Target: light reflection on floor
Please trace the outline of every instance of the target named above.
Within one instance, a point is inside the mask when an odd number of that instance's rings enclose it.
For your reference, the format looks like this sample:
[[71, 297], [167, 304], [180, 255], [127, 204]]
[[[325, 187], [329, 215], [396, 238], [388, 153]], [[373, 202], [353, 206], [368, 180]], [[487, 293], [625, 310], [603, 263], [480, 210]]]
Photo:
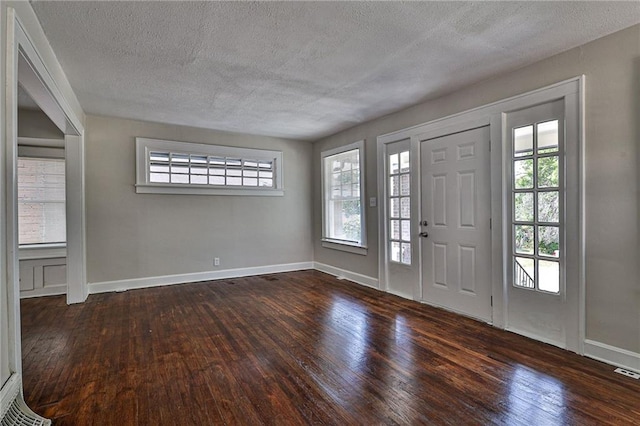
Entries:
[[[331, 305], [325, 315], [321, 338], [317, 350], [317, 356], [325, 362], [334, 364], [324, 371], [334, 371], [336, 376], [310, 373], [316, 382], [327, 394], [332, 396], [334, 402], [350, 410], [358, 407], [353, 406], [360, 402], [359, 397], [363, 392], [363, 378], [365, 374], [367, 359], [366, 349], [369, 335], [367, 316], [361, 305], [339, 296], [333, 296]], [[347, 368], [337, 369], [337, 364], [342, 365], [346, 364]], [[336, 359], [335, 364], [331, 361]]]
[[345, 337], [342, 341], [341, 354], [346, 359], [351, 371], [360, 372], [366, 364], [366, 350], [368, 338], [368, 325], [366, 314], [362, 309], [361, 305], [340, 297], [335, 297], [330, 312], [331, 325], [335, 329], [346, 331]]
[[403, 315], [396, 314], [394, 321], [393, 336], [393, 340], [395, 343], [395, 355], [394, 360], [402, 370], [407, 371], [413, 370], [414, 363], [412, 335], [411, 329], [407, 326], [406, 319]]
[[[46, 352], [51, 359], [68, 359], [72, 357], [72, 342], [70, 334], [68, 330], [55, 330], [52, 332], [46, 332], [40, 333], [34, 330], [32, 338], [42, 342], [46, 342]], [[31, 371], [38, 372], [36, 374], [44, 376], [49, 375], [48, 370], [52, 367], [45, 363], [30, 363], [28, 359], [30, 351], [34, 350], [39, 352], [43, 348], [33, 347], [26, 347], [23, 344], [22, 353], [23, 363], [28, 363]]]
[[512, 375], [509, 386], [508, 405], [509, 412], [506, 416], [507, 423], [535, 425], [539, 424], [550, 425], [564, 425], [568, 422], [566, 409], [564, 385], [557, 379], [524, 366], [518, 365]]
[[[392, 409], [401, 418], [411, 418], [411, 414], [416, 409], [415, 404], [419, 402], [413, 397], [415, 382], [406, 378], [413, 377], [415, 373], [413, 333], [403, 315], [397, 313], [394, 318], [385, 319], [382, 326], [388, 329], [384, 332], [377, 332], [371, 329], [373, 323], [380, 327], [380, 318], [374, 319], [371, 315], [360, 303], [338, 296], [334, 296], [326, 317], [327, 321], [323, 334], [321, 347], [327, 359], [337, 358], [348, 367], [340, 372], [341, 378], [349, 384], [344, 387], [336, 387], [336, 382], [322, 377], [315, 377], [318, 384], [334, 397], [336, 402], [348, 409], [356, 408], [351, 404], [362, 404], [361, 394], [378, 395], [368, 400], [367, 404], [371, 410], [385, 410]], [[376, 377], [376, 381], [368, 380], [372, 375]], [[387, 388], [389, 392], [379, 392]], [[378, 404], [385, 408], [375, 408]]]
[[407, 318], [400, 314], [395, 314], [393, 325], [390, 329], [390, 341], [394, 343], [390, 348], [387, 355], [389, 359], [389, 373], [387, 376], [385, 403], [389, 406], [393, 406], [393, 411], [397, 414], [399, 418], [407, 420], [415, 418], [415, 414], [418, 410], [420, 404], [420, 400], [413, 397], [416, 387], [420, 385], [414, 380], [418, 375], [415, 366], [417, 365], [414, 358], [415, 344], [413, 340], [414, 336], [413, 332], [407, 323]]

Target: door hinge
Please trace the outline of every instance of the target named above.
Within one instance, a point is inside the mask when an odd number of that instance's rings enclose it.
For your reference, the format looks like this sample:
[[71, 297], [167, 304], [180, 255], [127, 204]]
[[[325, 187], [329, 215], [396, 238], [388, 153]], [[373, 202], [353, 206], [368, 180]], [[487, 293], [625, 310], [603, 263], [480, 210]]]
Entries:
[[493, 296], [491, 296], [490, 299], [490, 303], [493, 308]]
[[489, 221], [490, 223], [490, 229], [492, 229], [492, 219], [491, 217]]

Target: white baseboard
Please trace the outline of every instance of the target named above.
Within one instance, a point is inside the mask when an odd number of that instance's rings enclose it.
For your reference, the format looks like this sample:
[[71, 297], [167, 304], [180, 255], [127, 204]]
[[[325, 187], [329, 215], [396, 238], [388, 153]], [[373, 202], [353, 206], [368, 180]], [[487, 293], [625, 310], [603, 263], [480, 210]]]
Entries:
[[393, 295], [406, 299], [414, 301], [413, 295], [411, 294], [401, 292], [389, 289], [386, 292]]
[[263, 266], [223, 270], [150, 277], [89, 283], [89, 294], [124, 291], [134, 289], [146, 288], [221, 279], [225, 279], [302, 270], [314, 269], [369, 287], [378, 289], [378, 279], [317, 262], [301, 262], [297, 263]]
[[619, 367], [638, 372], [640, 373], [640, 353], [630, 351], [592, 340], [586, 339], [584, 343], [584, 355], [591, 358]]
[[376, 289], [379, 289], [379, 279], [360, 274], [317, 262], [313, 262], [313, 269], [335, 276], [340, 279], [346, 279], [362, 285]]
[[214, 280], [244, 277], [249, 276], [313, 269], [313, 262], [301, 262], [297, 263], [253, 267], [221, 270], [151, 277], [91, 283], [88, 284], [89, 290], [89, 294], [123, 291], [134, 289], [154, 287]]
[[515, 328], [509, 326], [503, 329], [505, 330], [525, 337], [534, 340], [564, 349], [568, 350], [563, 342], [556, 341], [534, 333], [528, 331]]
[[20, 292], [20, 298], [23, 299], [29, 298], [49, 296], [58, 295], [65, 295], [67, 291], [67, 287], [66, 283], [61, 285], [50, 286], [38, 289], [23, 291]]

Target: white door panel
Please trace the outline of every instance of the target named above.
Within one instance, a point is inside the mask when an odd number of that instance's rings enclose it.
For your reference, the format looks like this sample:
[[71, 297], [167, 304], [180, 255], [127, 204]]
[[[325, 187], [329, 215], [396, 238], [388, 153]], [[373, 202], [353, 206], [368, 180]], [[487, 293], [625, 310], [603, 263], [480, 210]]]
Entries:
[[[565, 208], [564, 155], [565, 146], [564, 135], [564, 102], [560, 100], [507, 114], [507, 143], [509, 147], [508, 173], [510, 190], [506, 195], [508, 210], [508, 251], [509, 257], [507, 279], [507, 329], [563, 348], [567, 347], [567, 326], [569, 318], [566, 294], [565, 260], [566, 256], [564, 212]], [[545, 252], [544, 229], [558, 229], [555, 252]], [[550, 159], [555, 159], [557, 179], [552, 185], [548, 184], [542, 164]], [[523, 188], [517, 183], [525, 174], [514, 165], [528, 161], [534, 166], [528, 178], [531, 184]], [[517, 232], [518, 227], [532, 230], [528, 244], [522, 241], [522, 235]], [[515, 130], [527, 129], [526, 144], [519, 142]], [[523, 216], [522, 210], [527, 204], [516, 196], [523, 197], [528, 193], [531, 206]], [[556, 130], [550, 132], [545, 130], [545, 123], [556, 123]], [[545, 212], [550, 204], [556, 211], [552, 218]], [[550, 201], [546, 194], [559, 194]], [[523, 282], [522, 275], [527, 277]], [[549, 149], [549, 144], [555, 148]]]
[[416, 196], [415, 173], [417, 161], [415, 161], [410, 138], [387, 144], [384, 150], [384, 162], [383, 166], [386, 186], [385, 197], [381, 201], [384, 206], [384, 214], [385, 274], [385, 290], [391, 293], [414, 300], [419, 298], [416, 290], [419, 274], [419, 257], [415, 248], [418, 243], [417, 230], [417, 220], [413, 219], [417, 211]]
[[492, 321], [491, 299], [490, 178], [489, 171], [489, 127], [482, 127], [421, 142], [422, 213], [423, 293], [423, 301], [487, 321]]

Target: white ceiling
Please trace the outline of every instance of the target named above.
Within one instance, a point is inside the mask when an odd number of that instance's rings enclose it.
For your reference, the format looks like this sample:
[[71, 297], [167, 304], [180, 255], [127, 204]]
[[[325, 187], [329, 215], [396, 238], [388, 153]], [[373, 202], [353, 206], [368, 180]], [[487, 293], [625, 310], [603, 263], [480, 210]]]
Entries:
[[85, 111], [89, 113], [265, 135], [313, 140], [501, 73], [512, 70], [640, 22], [640, 2], [192, 2], [37, 2], [32, 5]]

